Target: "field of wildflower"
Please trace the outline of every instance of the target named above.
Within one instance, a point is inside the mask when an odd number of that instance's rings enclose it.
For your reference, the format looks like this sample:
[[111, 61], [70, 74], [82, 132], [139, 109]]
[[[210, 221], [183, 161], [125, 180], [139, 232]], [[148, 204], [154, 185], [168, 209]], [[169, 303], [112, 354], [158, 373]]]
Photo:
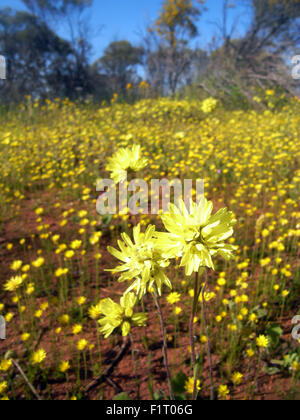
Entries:
[[[6, 322], [6, 340], [0, 340], [0, 398], [15, 400], [100, 400], [218, 399], [222, 400], [299, 399], [300, 362], [299, 331], [292, 321], [300, 311], [299, 237], [300, 233], [300, 101], [294, 98], [277, 109], [271, 91], [262, 99], [268, 106], [267, 110], [231, 111], [211, 99], [203, 102], [165, 99], [145, 99], [133, 104], [115, 103], [96, 107], [91, 103], [78, 104], [59, 100], [42, 104], [30, 99], [11, 113], [1, 112], [0, 156], [0, 314]], [[204, 179], [205, 197], [187, 209], [182, 202], [159, 215], [97, 214], [96, 205], [99, 194], [96, 190], [97, 179], [110, 177], [118, 184], [126, 170], [150, 183], [151, 179]]]

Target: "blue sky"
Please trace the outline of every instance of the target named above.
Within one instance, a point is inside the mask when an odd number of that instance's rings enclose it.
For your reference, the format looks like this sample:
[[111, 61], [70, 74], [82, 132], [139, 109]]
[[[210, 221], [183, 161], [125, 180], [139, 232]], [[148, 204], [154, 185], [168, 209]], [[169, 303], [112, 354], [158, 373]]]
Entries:
[[[99, 34], [93, 38], [93, 53], [94, 58], [100, 57], [104, 49], [110, 42], [121, 39], [127, 39], [134, 43], [140, 42], [137, 32], [155, 20], [161, 7], [163, 0], [112, 0], [108, 1], [100, 0], [94, 0], [94, 4], [91, 11], [91, 23], [94, 28], [103, 27]], [[208, 39], [211, 39], [216, 30], [216, 26], [211, 22], [221, 22], [222, 14], [222, 6], [223, 0], [207, 0], [207, 4], [208, 12], [203, 15], [199, 24], [201, 35], [196, 42], [201, 47], [205, 46]], [[236, 17], [240, 16], [237, 28], [236, 35], [241, 35], [244, 31], [248, 20], [244, 10], [237, 8], [229, 22], [231, 26]], [[18, 9], [22, 8], [22, 2], [19, 0], [0, 0], [2, 8], [6, 6]]]

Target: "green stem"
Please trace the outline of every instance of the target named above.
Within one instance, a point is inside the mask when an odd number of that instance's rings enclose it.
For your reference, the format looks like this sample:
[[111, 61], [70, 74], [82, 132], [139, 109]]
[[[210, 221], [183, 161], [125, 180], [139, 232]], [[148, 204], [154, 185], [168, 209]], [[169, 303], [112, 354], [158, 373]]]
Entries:
[[195, 275], [194, 290], [194, 297], [191, 316], [190, 321], [190, 338], [191, 354], [191, 358], [193, 371], [194, 385], [192, 401], [196, 399], [197, 389], [197, 379], [196, 358], [195, 346], [194, 333], [194, 319], [197, 312], [198, 301], [199, 297], [199, 275], [198, 271]]
[[174, 396], [169, 367], [168, 360], [167, 346], [166, 333], [165, 323], [164, 320], [161, 307], [159, 301], [155, 292], [153, 294], [154, 301], [158, 311], [161, 325], [162, 336], [163, 340], [163, 345], [162, 350], [164, 361], [165, 368], [169, 387], [170, 399], [173, 400], [175, 399]]
[[206, 270], [206, 278], [204, 286], [202, 290], [202, 302], [203, 320], [207, 338], [207, 352], [209, 363], [210, 384], [210, 391], [211, 395], [210, 395], [212, 402], [215, 398], [215, 390], [213, 378], [213, 366], [211, 349], [211, 345], [209, 335], [209, 331], [207, 321], [206, 312], [205, 295], [205, 291], [208, 284], [208, 275]]

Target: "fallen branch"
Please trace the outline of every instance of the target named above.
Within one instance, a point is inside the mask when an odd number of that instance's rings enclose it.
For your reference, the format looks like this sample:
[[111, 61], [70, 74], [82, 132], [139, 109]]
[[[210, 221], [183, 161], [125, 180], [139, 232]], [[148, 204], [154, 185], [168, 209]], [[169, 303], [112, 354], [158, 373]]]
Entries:
[[[113, 371], [125, 355], [128, 350], [130, 346], [130, 340], [127, 338], [123, 343], [121, 347], [119, 352], [114, 360], [111, 364], [105, 371], [103, 374], [94, 380], [88, 385], [87, 386], [85, 391], [88, 392], [104, 381], [108, 379], [109, 375], [111, 375]], [[110, 380], [107, 381], [111, 384]]]
[[12, 361], [14, 365], [17, 369], [30, 389], [36, 398], [37, 400], [41, 401], [42, 399], [37, 392], [31, 383], [18, 363], [18, 362], [13, 359], [12, 360]]

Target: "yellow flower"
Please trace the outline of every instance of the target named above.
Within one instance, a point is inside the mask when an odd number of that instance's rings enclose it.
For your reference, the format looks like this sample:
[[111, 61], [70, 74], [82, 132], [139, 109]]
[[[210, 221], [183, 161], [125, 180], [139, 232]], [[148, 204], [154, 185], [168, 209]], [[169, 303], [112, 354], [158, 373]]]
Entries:
[[38, 365], [42, 363], [46, 359], [47, 355], [44, 349], [40, 349], [38, 350], [32, 354], [31, 359], [31, 363], [34, 365]]
[[217, 282], [220, 287], [222, 287], [226, 285], [226, 279], [224, 278], [219, 278]]
[[201, 110], [205, 113], [210, 113], [214, 111], [217, 107], [218, 102], [215, 98], [211, 97], [203, 101], [201, 108]]
[[44, 302], [40, 305], [40, 309], [43, 311], [46, 311], [48, 309], [49, 305], [49, 303], [48, 302]]
[[12, 360], [10, 359], [3, 359], [0, 364], [0, 372], [7, 372], [12, 366]]
[[23, 333], [21, 336], [21, 340], [24, 342], [28, 341], [30, 337], [30, 334], [28, 333]]
[[178, 207], [170, 203], [170, 212], [161, 216], [162, 221], [166, 229], [170, 233], [157, 233], [159, 244], [165, 252], [167, 258], [182, 256], [181, 262], [180, 266], [185, 267], [186, 275], [189, 276], [205, 267], [214, 269], [214, 265], [212, 257], [219, 255], [226, 260], [230, 260], [233, 256], [236, 247], [224, 242], [233, 235], [233, 227], [236, 222], [232, 212], [228, 212], [226, 208], [220, 210], [214, 215], [212, 215], [213, 203], [202, 198], [198, 204], [191, 201], [190, 206], [190, 210], [188, 210], [184, 202], [181, 200]]
[[67, 249], [67, 245], [65, 244], [61, 244], [55, 252], [57, 254], [59, 254], [63, 252]]
[[65, 373], [66, 372], [70, 369], [70, 365], [69, 361], [62, 361], [60, 365], [59, 366], [59, 370], [61, 373]]
[[143, 313], [134, 313], [133, 309], [137, 301], [137, 296], [133, 293], [126, 293], [120, 300], [120, 305], [111, 300], [110, 298], [102, 300], [100, 304], [100, 309], [103, 316], [99, 321], [98, 320], [100, 327], [99, 331], [103, 333], [105, 338], [108, 338], [113, 332], [116, 328], [120, 328], [123, 336], [127, 336], [131, 329], [131, 325], [141, 326], [145, 326], [147, 319], [147, 314]]
[[106, 270], [115, 273], [122, 273], [119, 278], [119, 282], [134, 280], [130, 287], [127, 289], [126, 293], [137, 289], [137, 293], [140, 298], [147, 293], [147, 288], [156, 287], [160, 296], [162, 292], [162, 286], [165, 285], [172, 290], [172, 285], [165, 272], [165, 268], [169, 266], [169, 261], [162, 255], [164, 247], [159, 246], [156, 238], [158, 234], [154, 225], [149, 225], [146, 229], [145, 233], [141, 232], [141, 223], [133, 228], [133, 233], [134, 243], [126, 233], [122, 233], [121, 236], [124, 242], [118, 241], [120, 251], [112, 247], [108, 247], [109, 252], [123, 263], [119, 266], [112, 270]]
[[269, 265], [271, 262], [271, 258], [267, 257], [268, 258], [262, 259], [261, 258], [260, 263], [261, 267], [265, 267]]
[[44, 258], [41, 257], [36, 260], [32, 262], [32, 264], [35, 268], [39, 268], [43, 265], [45, 261]]
[[261, 335], [257, 338], [256, 342], [258, 347], [261, 348], [268, 348], [270, 344], [270, 339], [267, 337], [263, 335]]
[[35, 289], [35, 287], [33, 283], [29, 283], [26, 290], [26, 294], [29, 296], [34, 293]]
[[0, 382], [0, 394], [2, 394], [8, 389], [8, 385], [6, 381], [2, 381], [4, 382]]
[[217, 323], [220, 323], [222, 321], [222, 317], [219, 315], [215, 317], [217, 318], [216, 319]]
[[288, 296], [289, 296], [290, 292], [286, 290], [285, 289], [282, 293], [282, 297], [285, 298]]
[[60, 237], [60, 235], [53, 235], [51, 239], [54, 244], [55, 244], [59, 241]]
[[68, 325], [70, 321], [70, 319], [69, 315], [65, 314], [61, 316], [58, 320], [60, 324], [64, 325]]
[[71, 244], [71, 246], [70, 244], [71, 249], [76, 250], [80, 248], [82, 244], [82, 241], [80, 240], [74, 240]]
[[55, 276], [58, 277], [58, 278], [63, 276], [67, 274], [69, 270], [67, 268], [63, 269], [64, 268], [60, 268], [55, 271]]
[[275, 91], [271, 89], [267, 90], [266, 91], [266, 95], [269, 96], [274, 96], [275, 95]]
[[10, 267], [13, 271], [18, 271], [22, 266], [23, 262], [21, 260], [17, 260], [13, 262]]
[[6, 291], [13, 292], [20, 288], [22, 286], [23, 282], [23, 278], [20, 276], [15, 276], [17, 277], [13, 277], [9, 280], [8, 280], [4, 286], [4, 290]]
[[43, 313], [43, 311], [42, 310], [38, 310], [36, 311], [34, 316], [37, 318], [41, 318], [41, 317]]
[[81, 331], [82, 333], [82, 325], [78, 324], [77, 324], [75, 325], [74, 325], [72, 329], [73, 335], [78, 335]]
[[264, 238], [268, 237], [270, 233], [269, 230], [265, 229], [262, 230], [262, 235]]
[[239, 372], [235, 372], [234, 374], [233, 372], [232, 379], [232, 383], [235, 385], [240, 385], [242, 381], [243, 377], [243, 375]]
[[256, 314], [252, 313], [249, 317], [250, 322], [255, 323], [257, 323], [258, 322], [258, 318]]
[[79, 306], [80, 306], [84, 305], [87, 299], [85, 298], [87, 297], [80, 296], [82, 297], [77, 298], [77, 302]]
[[99, 318], [101, 314], [101, 302], [97, 303], [99, 304], [90, 307], [88, 311], [91, 319], [95, 320]]
[[82, 351], [87, 347], [88, 343], [86, 339], [81, 339], [77, 344], [77, 349], [80, 351]]
[[[185, 383], [185, 390], [187, 393], [192, 395], [194, 391], [194, 378], [188, 378], [188, 379]], [[198, 380], [197, 379], [196, 387], [197, 391], [200, 391], [201, 389], [200, 385], [200, 381]]]
[[28, 264], [22, 267], [22, 272], [26, 273], [27, 272], [30, 270], [30, 265]]
[[177, 306], [174, 308], [174, 313], [175, 315], [179, 315], [182, 311], [182, 308], [181, 308]]
[[220, 399], [226, 399], [227, 397], [230, 393], [229, 389], [228, 389], [227, 385], [220, 385], [218, 389], [218, 395]]
[[106, 167], [107, 171], [111, 172], [111, 178], [117, 185], [117, 183], [125, 181], [127, 174], [127, 170], [131, 170], [137, 172], [141, 170], [146, 167], [148, 163], [148, 159], [141, 157], [141, 148], [139, 145], [135, 145], [130, 148], [120, 148], [112, 157], [108, 158], [108, 163]]
[[179, 302], [180, 300], [181, 295], [179, 293], [175, 292], [173, 292], [168, 295], [166, 299], [168, 303], [172, 305]]
[[[204, 300], [205, 302], [209, 302], [214, 299], [215, 299], [216, 295], [214, 292], [205, 292], [204, 295]], [[202, 303], [203, 299], [203, 294], [201, 293], [200, 292], [199, 301], [200, 302]]]
[[94, 233], [90, 238], [89, 241], [91, 245], [95, 245], [99, 242], [101, 235], [101, 233], [100, 232], [96, 232], [98, 233]]
[[78, 216], [80, 219], [85, 218], [88, 214], [89, 213], [85, 210], [82, 210], [78, 212]]
[[65, 254], [65, 258], [70, 259], [71, 259], [75, 254], [73, 250], [68, 250], [70, 251], [66, 251]]
[[255, 354], [255, 352], [251, 349], [247, 349], [246, 353], [249, 358], [252, 358]]
[[13, 319], [14, 315], [14, 314], [10, 312], [8, 313], [7, 313], [5, 317], [5, 321], [8, 323]]

